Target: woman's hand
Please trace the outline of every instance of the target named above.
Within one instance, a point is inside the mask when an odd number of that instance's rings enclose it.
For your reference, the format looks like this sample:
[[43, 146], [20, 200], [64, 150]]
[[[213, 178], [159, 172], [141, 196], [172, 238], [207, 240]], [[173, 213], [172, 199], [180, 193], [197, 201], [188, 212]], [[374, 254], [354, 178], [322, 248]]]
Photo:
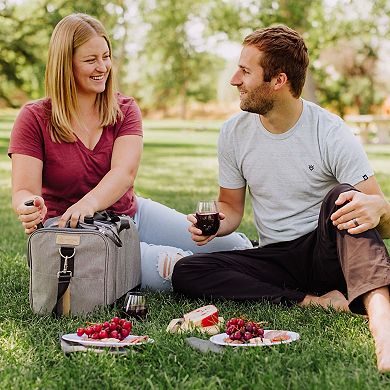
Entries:
[[16, 211], [18, 215], [18, 218], [21, 222], [25, 230], [25, 234], [30, 234], [36, 230], [39, 223], [42, 222], [45, 217], [47, 212], [47, 208], [45, 204], [44, 199], [40, 196], [33, 196], [33, 205], [27, 207], [24, 202], [17, 207]]
[[64, 213], [59, 220], [58, 225], [61, 228], [65, 227], [68, 221], [71, 228], [76, 228], [79, 221], [84, 221], [84, 217], [88, 215], [94, 215], [95, 211], [97, 211], [91, 201], [87, 199], [83, 198], [82, 199], [67, 209], [65, 213]]
[[[212, 235], [206, 236], [202, 234], [202, 230], [196, 227], [197, 220], [195, 215], [194, 214], [191, 214], [187, 215], [187, 220], [193, 224], [189, 226], [188, 230], [191, 234], [192, 239], [198, 246], [202, 246], [206, 244], [213, 239], [218, 235], [218, 231], [216, 234]], [[226, 218], [224, 214], [220, 212], [219, 217], [220, 221]]]

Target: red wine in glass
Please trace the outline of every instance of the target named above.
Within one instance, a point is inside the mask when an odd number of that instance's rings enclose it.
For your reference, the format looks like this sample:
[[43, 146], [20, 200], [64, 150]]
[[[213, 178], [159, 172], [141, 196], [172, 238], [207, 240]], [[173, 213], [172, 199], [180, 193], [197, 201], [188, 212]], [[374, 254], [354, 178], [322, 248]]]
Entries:
[[146, 318], [147, 314], [147, 307], [138, 307], [134, 308], [130, 307], [125, 312], [126, 316], [129, 317], [142, 320]]
[[216, 201], [202, 201], [198, 203], [196, 215], [197, 222], [195, 226], [202, 230], [202, 234], [207, 236], [216, 234], [219, 228], [220, 224], [219, 213], [217, 207]]
[[146, 303], [146, 297], [138, 292], [129, 292], [126, 296], [123, 308], [122, 309], [123, 313], [128, 317], [139, 319], [145, 319], [148, 311]]

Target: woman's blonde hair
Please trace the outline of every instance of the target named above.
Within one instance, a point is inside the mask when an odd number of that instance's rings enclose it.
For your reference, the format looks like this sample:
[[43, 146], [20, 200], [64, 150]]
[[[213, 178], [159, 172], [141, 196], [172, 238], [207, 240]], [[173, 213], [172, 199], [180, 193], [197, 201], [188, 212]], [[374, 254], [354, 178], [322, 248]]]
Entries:
[[[72, 117], [79, 121], [78, 114], [78, 103], [75, 80], [73, 72], [73, 55], [76, 48], [82, 45], [90, 39], [98, 35], [105, 39], [109, 48], [110, 58], [112, 54], [112, 47], [106, 31], [102, 24], [94, 18], [85, 14], [77, 13], [66, 16], [56, 26], [52, 34], [49, 46], [45, 77], [46, 96], [51, 99], [51, 115], [49, 128], [53, 142], [74, 142], [76, 138], [73, 132], [71, 122]], [[122, 117], [114, 90], [113, 72], [112, 67], [106, 82], [105, 90], [97, 95], [97, 105], [102, 127], [115, 123], [118, 117]]]

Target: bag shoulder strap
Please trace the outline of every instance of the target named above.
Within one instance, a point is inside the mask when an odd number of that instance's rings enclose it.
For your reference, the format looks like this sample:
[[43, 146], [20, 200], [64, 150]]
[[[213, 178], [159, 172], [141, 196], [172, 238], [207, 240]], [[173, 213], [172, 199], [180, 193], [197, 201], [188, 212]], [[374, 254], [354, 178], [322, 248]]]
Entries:
[[53, 314], [58, 315], [64, 314], [65, 315], [69, 314], [70, 308], [70, 303], [64, 301], [64, 297], [69, 287], [69, 285], [74, 273], [74, 268], [75, 248], [69, 247], [62, 247], [59, 249], [60, 259], [60, 270], [57, 274], [58, 281], [57, 296], [56, 303], [53, 309]]

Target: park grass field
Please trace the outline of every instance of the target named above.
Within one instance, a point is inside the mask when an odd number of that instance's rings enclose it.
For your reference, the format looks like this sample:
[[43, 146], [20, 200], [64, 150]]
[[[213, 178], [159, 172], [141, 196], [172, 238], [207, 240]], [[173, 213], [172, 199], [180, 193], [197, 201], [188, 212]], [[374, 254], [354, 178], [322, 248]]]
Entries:
[[[84, 318], [78, 317], [56, 319], [49, 316], [36, 316], [29, 310], [28, 289], [29, 276], [25, 253], [27, 240], [10, 206], [10, 161], [6, 154], [10, 129], [15, 116], [14, 112], [0, 113], [0, 219], [1, 223], [0, 246], [0, 389], [306, 389], [390, 389], [390, 375], [377, 373], [373, 343], [364, 317], [317, 308], [289, 308], [262, 303], [214, 301], [224, 319], [243, 315], [250, 319], [268, 322], [268, 328], [287, 329], [300, 333], [301, 339], [296, 343], [271, 347], [245, 348], [226, 348], [221, 354], [211, 353], [204, 354], [190, 348], [186, 342], [186, 335], [170, 335], [164, 331], [171, 319], [209, 302], [205, 300], [190, 300], [170, 294], [147, 292], [149, 315], [145, 322], [135, 321], [133, 334], [147, 334], [155, 340], [154, 344], [141, 348], [134, 348], [126, 357], [107, 354], [77, 353], [67, 357], [62, 353], [59, 342], [59, 334], [72, 332], [85, 321], [101, 322], [119, 313], [116, 309], [105, 309], [91, 314]], [[219, 123], [170, 121], [145, 121], [145, 149], [136, 184], [137, 193], [145, 197], [150, 197], [186, 213], [193, 212], [197, 199], [210, 198], [217, 196], [217, 166], [215, 146]], [[390, 146], [368, 145], [367, 151], [385, 195], [390, 199]], [[245, 217], [240, 229], [253, 239], [256, 235], [248, 202]]]

